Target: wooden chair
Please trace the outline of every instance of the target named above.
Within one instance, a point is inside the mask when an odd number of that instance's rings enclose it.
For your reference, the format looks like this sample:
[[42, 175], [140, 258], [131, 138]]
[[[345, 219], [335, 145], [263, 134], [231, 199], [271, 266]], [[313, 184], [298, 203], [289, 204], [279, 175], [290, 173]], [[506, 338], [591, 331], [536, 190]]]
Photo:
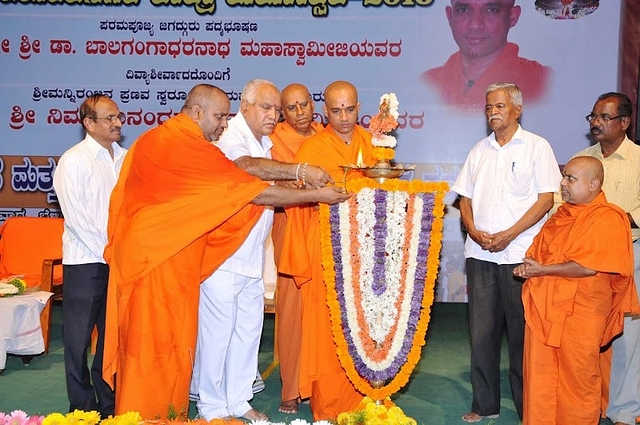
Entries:
[[47, 354], [49, 350], [51, 323], [51, 301], [62, 298], [62, 237], [64, 220], [60, 218], [38, 217], [12, 217], [7, 219], [0, 228], [0, 278], [9, 277], [15, 275], [22, 275], [30, 290], [40, 290], [54, 293], [45, 306], [41, 314], [41, 323], [45, 350]]

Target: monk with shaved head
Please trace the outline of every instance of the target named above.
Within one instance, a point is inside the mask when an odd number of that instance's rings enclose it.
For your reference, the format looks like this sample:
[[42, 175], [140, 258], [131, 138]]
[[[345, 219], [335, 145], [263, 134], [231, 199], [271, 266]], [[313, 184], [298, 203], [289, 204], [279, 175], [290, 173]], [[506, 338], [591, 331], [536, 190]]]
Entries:
[[[189, 388], [196, 345], [200, 283], [217, 270], [242, 246], [268, 205], [283, 206], [313, 202], [338, 202], [349, 198], [335, 187], [301, 190], [272, 185], [246, 172], [233, 162], [214, 143], [227, 127], [230, 103], [225, 92], [214, 86], [202, 83], [191, 90], [180, 113], [145, 133], [133, 144], [124, 160], [121, 173], [110, 200], [108, 242], [104, 257], [110, 267], [108, 291], [103, 377], [113, 387], [117, 387], [115, 414], [137, 411], [144, 418], [167, 418], [170, 409], [186, 416], [189, 406]], [[222, 416], [242, 416], [250, 420], [266, 419], [266, 415], [252, 409], [246, 400], [252, 397], [251, 384], [257, 364], [254, 364], [242, 389], [241, 400]], [[296, 169], [290, 164], [282, 164], [279, 172], [285, 174]], [[256, 128], [269, 127], [267, 119], [256, 119]], [[273, 113], [266, 101], [254, 108]], [[231, 363], [239, 356], [234, 353], [229, 356]], [[254, 353], [257, 363], [257, 346]], [[325, 174], [318, 169], [318, 176]], [[219, 336], [216, 342], [222, 344]]]
[[[302, 295], [302, 318], [299, 387], [299, 393], [302, 398], [310, 397], [312, 412], [315, 420], [335, 420], [339, 413], [354, 409], [362, 398], [347, 377], [339, 361], [331, 330], [329, 311], [326, 302], [326, 289], [321, 261], [319, 212], [316, 205], [310, 205], [287, 209], [287, 223], [279, 271], [292, 276]], [[372, 154], [371, 134], [357, 124], [360, 105], [356, 88], [346, 81], [337, 81], [330, 84], [324, 91], [325, 102], [323, 111], [329, 122], [325, 130], [311, 137], [303, 143], [294, 160], [301, 163], [312, 162], [327, 171], [336, 182], [342, 181], [344, 173], [341, 165], [357, 164], [360, 151], [365, 165], [373, 165], [375, 160]], [[358, 170], [351, 170], [348, 179], [362, 176]]]
[[624, 313], [640, 311], [633, 275], [633, 252], [628, 217], [622, 209], [608, 202], [602, 189], [604, 170], [600, 159], [588, 156], [577, 156], [564, 166], [561, 188], [562, 197], [565, 202], [544, 225], [527, 252], [524, 263], [514, 268], [514, 275], [527, 279], [523, 285], [522, 296], [526, 322], [524, 352], [524, 424], [599, 424], [601, 410], [602, 376], [600, 366], [600, 348], [607, 345], [622, 331]]
[[[278, 272], [275, 297], [277, 330], [276, 338], [280, 375], [282, 381], [280, 412], [291, 414], [297, 413], [300, 396], [298, 385], [300, 347], [301, 339], [302, 295], [291, 276]], [[324, 130], [323, 124], [314, 120], [314, 103], [307, 87], [298, 83], [292, 83], [284, 88], [281, 93], [282, 113], [284, 121], [278, 123], [270, 137], [273, 143], [271, 153], [273, 159], [284, 162], [294, 162], [296, 154], [302, 144], [310, 137]], [[286, 215], [284, 209], [277, 208], [274, 215], [273, 229], [271, 234], [274, 246], [274, 259], [278, 267], [286, 223]]]

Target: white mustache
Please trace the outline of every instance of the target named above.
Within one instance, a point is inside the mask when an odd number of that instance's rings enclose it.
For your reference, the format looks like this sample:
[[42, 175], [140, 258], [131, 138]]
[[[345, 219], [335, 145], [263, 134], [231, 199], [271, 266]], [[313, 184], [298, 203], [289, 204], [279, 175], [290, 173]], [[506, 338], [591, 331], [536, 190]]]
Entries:
[[501, 117], [498, 115], [492, 115], [491, 117], [490, 115], [489, 121], [493, 120], [494, 119], [500, 119], [501, 121]]

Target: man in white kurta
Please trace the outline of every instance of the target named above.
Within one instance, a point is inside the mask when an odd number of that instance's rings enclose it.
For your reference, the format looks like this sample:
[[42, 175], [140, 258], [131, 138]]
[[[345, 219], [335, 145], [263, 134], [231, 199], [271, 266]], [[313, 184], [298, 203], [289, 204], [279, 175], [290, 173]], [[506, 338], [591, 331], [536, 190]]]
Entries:
[[[258, 352], [263, 320], [264, 296], [263, 274], [265, 261], [265, 242], [271, 231], [273, 220], [274, 207], [267, 207], [241, 247], [201, 284], [199, 308], [198, 338], [190, 394], [196, 401], [199, 415], [207, 420], [232, 416], [252, 420], [267, 420], [267, 416], [253, 409], [249, 403], [253, 396], [252, 385], [255, 379], [258, 365]], [[297, 164], [283, 163], [271, 160], [272, 143], [268, 136], [273, 132], [281, 113], [280, 93], [272, 83], [265, 80], [252, 80], [244, 87], [239, 113], [229, 120], [227, 129], [216, 144], [226, 156], [246, 171], [267, 181], [284, 180], [298, 180], [300, 168]], [[312, 187], [320, 187], [331, 181], [331, 177], [318, 167], [304, 164], [305, 180]]]
[[[264, 285], [262, 277], [264, 265], [264, 244], [271, 230], [274, 212], [273, 207], [265, 207], [264, 212], [241, 247], [202, 283], [199, 306], [199, 327], [191, 393], [198, 394], [197, 407], [200, 415], [208, 420], [230, 416], [242, 417], [252, 410], [248, 402], [253, 397], [252, 384], [256, 376], [259, 344], [263, 319]], [[238, 114], [229, 121], [229, 126], [216, 145], [232, 160], [247, 155], [253, 157], [270, 158], [271, 141], [266, 135], [259, 140], [253, 135], [242, 114]]]

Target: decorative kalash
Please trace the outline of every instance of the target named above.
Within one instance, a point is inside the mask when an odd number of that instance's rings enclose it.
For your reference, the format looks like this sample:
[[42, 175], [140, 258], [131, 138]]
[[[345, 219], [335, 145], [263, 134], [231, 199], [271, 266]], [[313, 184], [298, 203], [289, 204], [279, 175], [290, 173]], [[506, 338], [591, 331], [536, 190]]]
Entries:
[[395, 153], [394, 149], [398, 143], [394, 133], [398, 126], [398, 108], [399, 104], [396, 95], [392, 93], [381, 95], [378, 113], [370, 119], [369, 130], [372, 134], [372, 143], [374, 147], [373, 154], [378, 161], [371, 167], [368, 167], [363, 164], [361, 158], [358, 159], [358, 163], [354, 165], [346, 165], [342, 166], [345, 180], [349, 171], [355, 169], [362, 171], [364, 175], [381, 183], [390, 178], [399, 178], [407, 171], [415, 170], [415, 165], [406, 167], [402, 164], [397, 164], [393, 163]]

